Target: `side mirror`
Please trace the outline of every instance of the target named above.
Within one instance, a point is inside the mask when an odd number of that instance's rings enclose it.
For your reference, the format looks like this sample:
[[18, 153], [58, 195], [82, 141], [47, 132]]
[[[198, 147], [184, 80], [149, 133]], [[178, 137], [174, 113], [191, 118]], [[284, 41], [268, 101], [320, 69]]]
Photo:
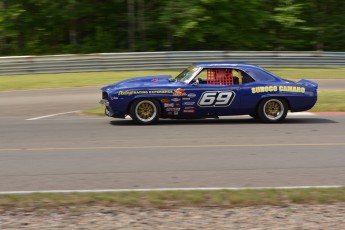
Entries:
[[192, 80], [191, 86], [192, 84], [194, 86], [199, 85], [199, 80], [197, 79], [193, 80]]

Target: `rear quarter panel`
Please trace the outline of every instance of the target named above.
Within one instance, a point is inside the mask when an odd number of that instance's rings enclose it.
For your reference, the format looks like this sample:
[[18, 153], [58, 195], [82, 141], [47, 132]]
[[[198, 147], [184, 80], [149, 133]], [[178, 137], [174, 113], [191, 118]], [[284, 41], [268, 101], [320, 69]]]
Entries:
[[282, 98], [286, 99], [289, 105], [289, 109], [293, 112], [303, 111], [307, 110], [311, 108], [315, 105], [317, 98], [317, 93], [315, 88], [310, 87], [306, 87], [296, 84], [284, 84], [283, 82], [271, 83], [254, 83], [243, 84], [240, 88], [242, 97], [241, 106], [241, 112], [244, 113], [251, 114], [256, 112], [257, 106], [262, 99], [274, 97], [277, 98]]

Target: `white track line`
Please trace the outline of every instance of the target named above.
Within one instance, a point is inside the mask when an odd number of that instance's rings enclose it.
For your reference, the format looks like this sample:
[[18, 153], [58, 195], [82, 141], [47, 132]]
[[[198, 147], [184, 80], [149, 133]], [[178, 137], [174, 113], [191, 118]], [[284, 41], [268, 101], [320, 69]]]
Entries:
[[47, 190], [25, 191], [6, 191], [0, 192], [0, 195], [21, 194], [46, 193], [91, 193], [112, 192], [116, 193], [123, 192], [140, 192], [163, 191], [205, 191], [228, 190], [254, 190], [277, 189], [299, 189], [322, 188], [340, 188], [345, 187], [344, 185], [331, 185], [329, 186], [294, 186], [272, 187], [217, 187], [195, 188], [158, 188], [136, 189], [106, 189], [84, 190]]
[[311, 112], [290, 112], [286, 115], [291, 116], [314, 116], [317, 115]]
[[78, 111], [74, 111], [59, 113], [47, 115], [37, 117], [26, 119], [26, 120], [30, 121], [42, 119], [56, 116], [68, 114], [75, 113], [79, 112], [79, 109]]
[[[67, 112], [59, 113], [47, 115], [36, 117], [31, 118], [27, 119], [26, 120], [30, 121], [42, 119], [56, 116], [80, 112], [78, 111], [71, 111]], [[288, 113], [288, 116], [315, 116], [315, 114], [310, 112], [298, 112], [294, 113]], [[232, 118], [235, 116], [223, 116], [220, 118], [227, 119]], [[130, 116], [126, 116], [125, 119], [127, 120], [131, 120], [131, 118]], [[244, 115], [242, 116], [246, 116], [248, 115]], [[92, 119], [94, 119], [93, 117]]]

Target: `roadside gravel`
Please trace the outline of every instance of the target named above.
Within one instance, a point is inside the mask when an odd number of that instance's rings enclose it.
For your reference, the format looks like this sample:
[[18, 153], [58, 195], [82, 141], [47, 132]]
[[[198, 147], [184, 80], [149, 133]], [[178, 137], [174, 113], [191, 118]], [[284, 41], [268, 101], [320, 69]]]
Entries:
[[198, 229], [286, 229], [344, 229], [345, 223], [345, 203], [339, 203], [330, 205], [299, 205], [293, 204], [282, 207], [270, 206], [260, 206], [237, 208], [199, 207], [184, 207], [169, 209], [159, 209], [155, 208], [114, 206], [110, 207], [98, 206], [83, 206], [48, 208], [47, 209], [38, 207], [28, 209], [20, 208], [2, 209], [0, 206], [0, 229], [71, 229], [96, 229], [100, 230], [111, 229], [121, 229], [125, 230], [130, 229], [187, 229], [191, 230]]

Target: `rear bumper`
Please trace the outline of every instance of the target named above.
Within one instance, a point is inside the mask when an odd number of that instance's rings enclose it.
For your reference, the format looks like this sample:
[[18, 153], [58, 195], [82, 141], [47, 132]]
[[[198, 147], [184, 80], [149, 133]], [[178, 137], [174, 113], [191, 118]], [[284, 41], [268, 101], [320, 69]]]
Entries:
[[316, 104], [317, 100], [317, 96], [312, 96], [314, 97], [301, 97], [294, 100], [290, 100], [291, 112], [298, 112], [305, 111], [310, 109]]

